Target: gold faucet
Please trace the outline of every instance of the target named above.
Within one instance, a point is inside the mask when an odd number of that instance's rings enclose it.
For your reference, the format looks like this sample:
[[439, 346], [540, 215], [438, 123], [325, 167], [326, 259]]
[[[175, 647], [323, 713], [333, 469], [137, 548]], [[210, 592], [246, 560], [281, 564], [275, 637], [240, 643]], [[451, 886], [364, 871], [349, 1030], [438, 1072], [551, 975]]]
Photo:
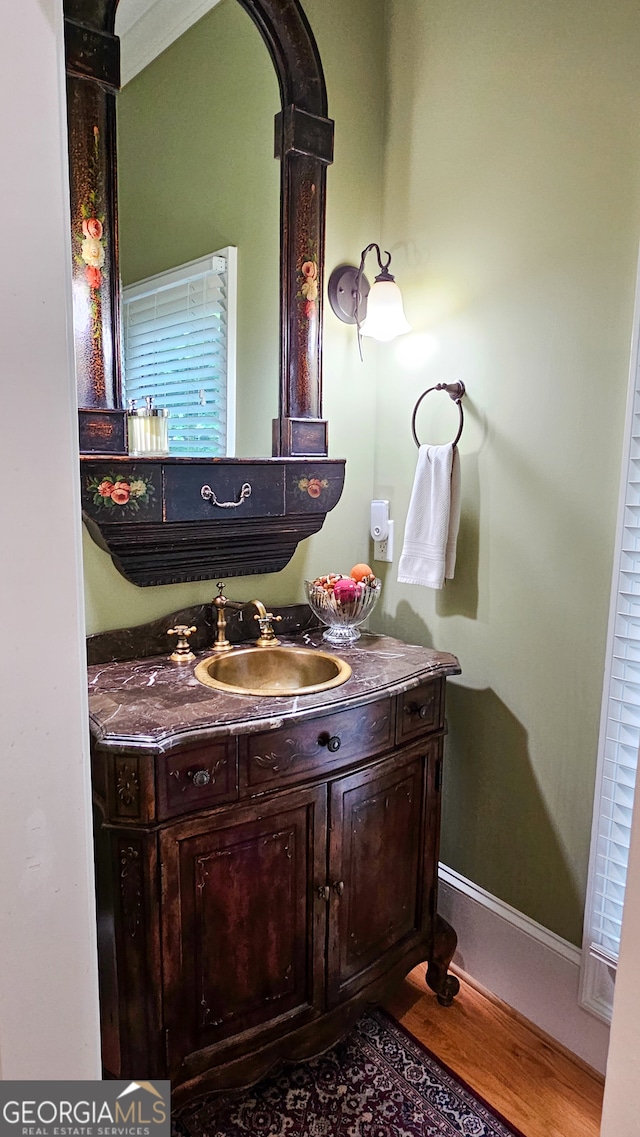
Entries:
[[262, 647], [277, 646], [280, 641], [276, 638], [273, 628], [273, 622], [280, 621], [283, 617], [274, 615], [267, 611], [263, 603], [259, 600], [253, 600], [246, 602], [235, 602], [224, 596], [224, 582], [217, 582], [218, 596], [213, 599], [212, 603], [217, 613], [216, 632], [216, 639], [213, 646], [214, 652], [223, 652], [231, 650], [233, 646], [226, 637], [226, 619], [225, 610], [229, 609], [240, 612], [242, 617], [245, 608], [252, 606], [258, 611], [254, 618], [259, 623], [260, 633], [255, 646]]

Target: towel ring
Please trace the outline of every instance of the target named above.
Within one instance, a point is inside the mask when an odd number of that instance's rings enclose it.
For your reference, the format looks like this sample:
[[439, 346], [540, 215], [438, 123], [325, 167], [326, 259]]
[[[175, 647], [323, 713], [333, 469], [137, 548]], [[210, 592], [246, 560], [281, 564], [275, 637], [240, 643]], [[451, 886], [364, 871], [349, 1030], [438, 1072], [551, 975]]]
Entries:
[[463, 430], [464, 420], [462, 405], [461, 401], [465, 393], [465, 384], [461, 381], [457, 381], [451, 384], [439, 383], [426, 390], [421, 394], [416, 403], [413, 411], [411, 427], [414, 440], [417, 447], [421, 445], [416, 432], [416, 418], [418, 410], [422, 401], [431, 391], [438, 390], [445, 390], [453, 401], [457, 404], [459, 411], [460, 418], [458, 431], [452, 444], [455, 448], [460, 438]]

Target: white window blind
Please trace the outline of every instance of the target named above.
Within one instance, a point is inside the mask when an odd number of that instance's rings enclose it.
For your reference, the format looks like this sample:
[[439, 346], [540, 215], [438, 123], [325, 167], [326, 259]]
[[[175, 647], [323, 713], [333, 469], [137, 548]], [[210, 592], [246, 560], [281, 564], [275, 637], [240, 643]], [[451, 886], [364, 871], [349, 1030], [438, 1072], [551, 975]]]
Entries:
[[627, 419], [603, 695], [589, 875], [585, 920], [582, 988], [584, 1004], [604, 1017], [610, 1017], [612, 994], [611, 980], [596, 973], [599, 966], [615, 970], [619, 950], [640, 739], [640, 374], [638, 368], [638, 337], [640, 333], [640, 305], [637, 301], [635, 335]]
[[123, 288], [123, 382], [125, 397], [144, 407], [144, 396], [153, 395], [155, 406], [169, 408], [169, 452], [177, 456], [232, 456], [235, 448], [235, 345], [236, 323], [236, 248], [230, 247]]

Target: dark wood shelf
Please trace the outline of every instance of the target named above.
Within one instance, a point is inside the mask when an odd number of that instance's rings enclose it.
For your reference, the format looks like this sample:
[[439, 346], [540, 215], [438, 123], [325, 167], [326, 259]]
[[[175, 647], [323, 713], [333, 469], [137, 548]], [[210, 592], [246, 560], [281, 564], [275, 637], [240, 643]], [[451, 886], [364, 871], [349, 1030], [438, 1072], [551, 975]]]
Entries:
[[81, 462], [81, 491], [84, 520], [94, 541], [110, 555], [120, 574], [137, 585], [147, 586], [281, 571], [291, 559], [300, 541], [318, 531], [342, 495], [345, 473], [345, 460], [268, 458], [256, 459], [131, 458], [126, 456], [82, 457]]

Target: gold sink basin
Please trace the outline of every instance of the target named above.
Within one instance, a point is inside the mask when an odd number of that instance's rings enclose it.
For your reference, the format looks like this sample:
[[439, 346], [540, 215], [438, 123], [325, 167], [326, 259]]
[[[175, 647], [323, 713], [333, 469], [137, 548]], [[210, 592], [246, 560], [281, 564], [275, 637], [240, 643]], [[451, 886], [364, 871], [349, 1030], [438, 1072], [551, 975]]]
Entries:
[[194, 669], [195, 676], [202, 683], [217, 690], [248, 695], [271, 696], [291, 696], [320, 692], [344, 683], [352, 675], [351, 667], [338, 657], [323, 651], [300, 647], [278, 646], [279, 647], [236, 649], [226, 654], [210, 656], [200, 661]]

